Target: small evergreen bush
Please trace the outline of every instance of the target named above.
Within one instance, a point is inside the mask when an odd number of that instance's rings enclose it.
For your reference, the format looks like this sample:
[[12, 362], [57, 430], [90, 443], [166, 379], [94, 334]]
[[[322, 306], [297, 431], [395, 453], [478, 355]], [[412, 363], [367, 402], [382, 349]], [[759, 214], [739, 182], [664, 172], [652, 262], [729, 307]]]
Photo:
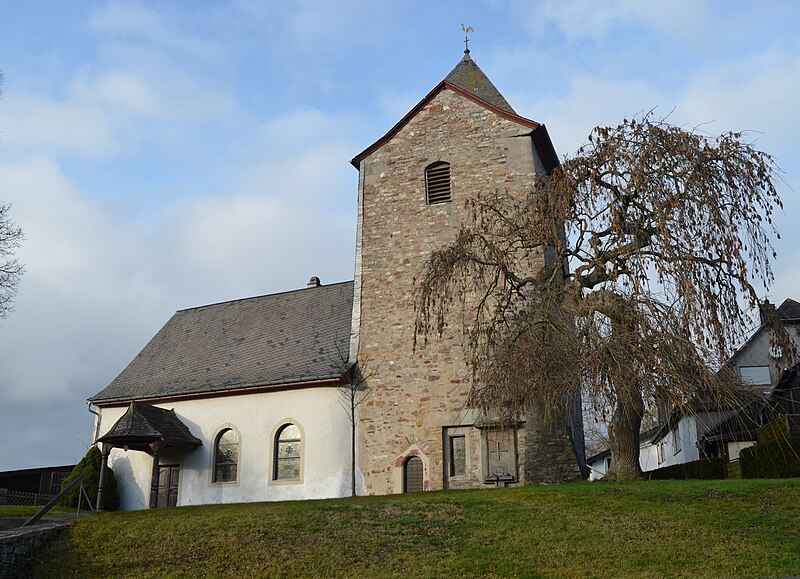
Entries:
[[800, 438], [789, 438], [760, 443], [740, 451], [740, 460], [743, 478], [783, 478], [800, 477]]
[[[102, 457], [101, 452], [96, 446], [92, 446], [84, 458], [76, 465], [71, 474], [63, 481], [61, 489], [65, 488], [82, 473], [86, 474], [82, 484], [92, 503], [92, 507], [96, 507]], [[104, 495], [103, 508], [110, 511], [119, 508], [119, 498], [117, 490], [117, 481], [110, 466], [107, 470], [106, 483]], [[67, 494], [62, 503], [65, 507], [77, 507], [80, 496], [80, 485]]]
[[676, 480], [697, 479], [706, 480], [726, 478], [724, 458], [706, 458], [687, 463], [680, 464], [664, 467], [643, 473], [649, 480]]

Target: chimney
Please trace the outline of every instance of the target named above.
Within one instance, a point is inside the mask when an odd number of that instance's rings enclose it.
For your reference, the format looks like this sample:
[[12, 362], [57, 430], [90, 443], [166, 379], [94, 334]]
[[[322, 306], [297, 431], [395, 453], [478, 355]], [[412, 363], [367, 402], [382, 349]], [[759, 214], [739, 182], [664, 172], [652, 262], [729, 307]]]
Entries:
[[316, 276], [312, 276], [307, 284], [307, 288], [312, 288], [319, 287], [322, 285], [320, 279]]
[[775, 305], [769, 302], [768, 298], [765, 298], [765, 300], [759, 303], [759, 310], [760, 322], [762, 326], [768, 323], [776, 314]]

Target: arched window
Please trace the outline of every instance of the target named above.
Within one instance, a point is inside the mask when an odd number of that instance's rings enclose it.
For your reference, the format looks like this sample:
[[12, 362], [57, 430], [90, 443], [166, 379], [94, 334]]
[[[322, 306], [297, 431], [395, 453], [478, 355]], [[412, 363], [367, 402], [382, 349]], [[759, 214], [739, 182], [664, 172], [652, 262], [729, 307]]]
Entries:
[[403, 474], [403, 492], [419, 492], [423, 490], [423, 462], [418, 456], [412, 456], [404, 463]]
[[213, 483], [235, 482], [237, 477], [239, 454], [239, 436], [236, 431], [230, 428], [226, 428], [220, 432], [215, 441], [214, 450], [214, 466]]
[[282, 426], [277, 432], [275, 439], [275, 444], [273, 476], [273, 480], [301, 480], [302, 449], [302, 438], [299, 426], [289, 423]]
[[430, 204], [442, 203], [451, 201], [451, 189], [450, 164], [445, 162], [438, 162], [430, 165], [425, 169], [426, 201]]

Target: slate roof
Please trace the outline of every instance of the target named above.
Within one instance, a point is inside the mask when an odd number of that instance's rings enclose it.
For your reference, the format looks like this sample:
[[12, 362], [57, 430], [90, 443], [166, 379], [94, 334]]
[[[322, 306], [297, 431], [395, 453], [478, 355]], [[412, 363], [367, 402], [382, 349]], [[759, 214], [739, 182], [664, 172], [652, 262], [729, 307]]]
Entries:
[[104, 389], [89, 399], [95, 404], [198, 395], [263, 386], [275, 386], [338, 378], [344, 373], [342, 360], [348, 358], [352, 311], [353, 281], [227, 302], [178, 311], [150, 341], [129, 365]]
[[788, 297], [777, 309], [777, 312], [780, 319], [785, 320], [800, 320], [800, 303]]
[[444, 90], [451, 90], [492, 111], [496, 114], [530, 129], [530, 136], [548, 174], [560, 163], [545, 125], [518, 115], [466, 52], [465, 55], [452, 71], [412, 109], [383, 136], [352, 159], [351, 164], [358, 170], [360, 166], [360, 162], [389, 141], [437, 95]]
[[161, 440], [173, 445], [196, 447], [202, 445], [201, 440], [194, 436], [187, 427], [177, 416], [174, 411], [160, 408], [142, 402], [132, 402], [125, 413], [104, 436], [99, 438], [99, 442], [114, 443], [136, 442]]
[[468, 52], [465, 52], [464, 57], [448, 75], [445, 80], [469, 93], [501, 110], [516, 115], [516, 113], [499, 91], [471, 58]]

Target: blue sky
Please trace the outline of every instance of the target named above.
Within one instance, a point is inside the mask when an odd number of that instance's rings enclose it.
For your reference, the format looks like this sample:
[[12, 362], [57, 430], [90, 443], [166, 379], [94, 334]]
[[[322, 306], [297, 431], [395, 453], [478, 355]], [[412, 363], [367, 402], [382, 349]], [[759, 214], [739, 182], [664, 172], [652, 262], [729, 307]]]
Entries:
[[450, 71], [463, 54], [461, 22], [475, 27], [470, 53], [520, 115], [545, 123], [559, 153], [575, 151], [595, 124], [609, 124], [654, 108], [677, 124], [713, 133], [742, 129], [785, 170], [775, 284], [769, 294], [773, 301], [800, 296], [800, 233], [795, 225], [800, 217], [800, 115], [800, 2], [577, 0], [450, 2], [342, 0], [335, 1], [48, 2], [34, 1], [4, 5], [0, 29], [0, 68], [6, 76], [0, 106], [0, 199], [13, 203], [12, 213], [27, 235], [19, 255], [28, 267], [11, 317], [0, 322], [0, 470], [69, 463], [83, 456], [92, 431], [85, 400], [115, 377], [177, 308], [302, 287], [312, 274], [329, 283], [353, 278], [357, 174], [348, 161], [383, 134]]

